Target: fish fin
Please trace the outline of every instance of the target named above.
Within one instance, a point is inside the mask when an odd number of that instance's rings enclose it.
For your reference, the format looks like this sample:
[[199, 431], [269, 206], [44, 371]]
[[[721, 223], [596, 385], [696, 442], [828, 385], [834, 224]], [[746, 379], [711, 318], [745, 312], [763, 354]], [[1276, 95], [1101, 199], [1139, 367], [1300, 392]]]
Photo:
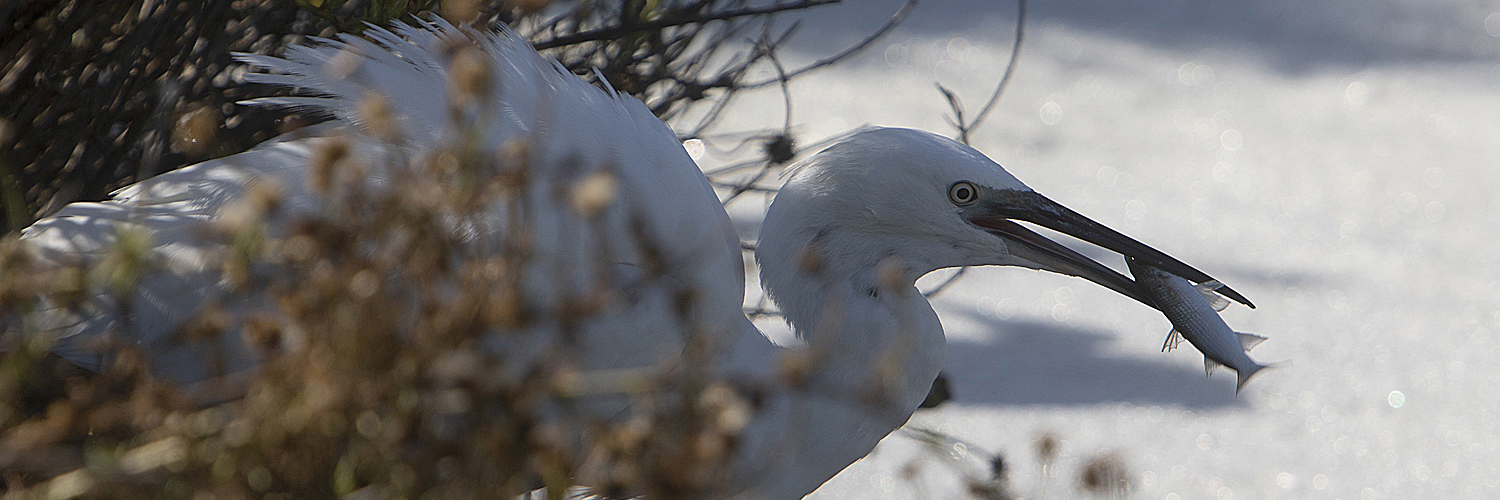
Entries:
[[1206, 376], [1210, 376], [1216, 369], [1223, 365], [1205, 356], [1204, 359], [1205, 372]]
[[1168, 352], [1176, 349], [1180, 345], [1183, 340], [1180, 332], [1175, 329], [1170, 331], [1165, 340], [1162, 348], [1162, 352]]
[[1237, 338], [1243, 350], [1249, 351], [1263, 342], [1268, 339], [1266, 337], [1247, 333], [1235, 332]]
[[1254, 368], [1241, 372], [1237, 372], [1238, 380], [1236, 388], [1236, 396], [1240, 391], [1248, 380], [1253, 376], [1264, 369], [1268, 368], [1277, 369], [1288, 367], [1292, 365], [1292, 360], [1285, 360], [1263, 365], [1258, 363], [1254, 363]]
[[1229, 300], [1216, 291], [1226, 286], [1216, 280], [1211, 280], [1206, 282], [1193, 285], [1216, 312], [1221, 311], [1227, 308], [1229, 304]]

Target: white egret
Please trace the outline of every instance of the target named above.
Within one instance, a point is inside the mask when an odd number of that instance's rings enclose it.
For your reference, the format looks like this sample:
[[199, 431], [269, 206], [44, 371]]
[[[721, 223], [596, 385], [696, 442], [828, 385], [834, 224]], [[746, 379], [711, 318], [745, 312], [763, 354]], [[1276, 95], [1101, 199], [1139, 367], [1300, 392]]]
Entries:
[[[731, 376], [772, 377], [779, 352], [742, 313], [744, 274], [737, 237], [709, 184], [667, 127], [634, 98], [591, 86], [535, 52], [512, 31], [482, 33], [437, 23], [367, 32], [372, 41], [351, 36], [291, 50], [282, 58], [247, 56], [244, 60], [278, 73], [256, 73], [251, 80], [302, 89], [304, 97], [262, 100], [265, 104], [298, 106], [334, 116], [333, 123], [266, 143], [250, 151], [180, 169], [130, 186], [104, 202], [74, 204], [24, 230], [24, 239], [42, 259], [57, 262], [90, 261], [106, 253], [126, 225], [146, 231], [155, 265], [124, 298], [101, 288], [81, 307], [54, 309], [42, 326], [58, 333], [57, 354], [95, 370], [110, 356], [95, 340], [107, 336], [143, 347], [157, 373], [187, 383], [216, 374], [204, 361], [210, 348], [227, 352], [227, 372], [255, 365], [257, 358], [233, 330], [208, 341], [184, 341], [174, 332], [210, 302], [235, 310], [256, 308], [264, 299], [231, 293], [215, 259], [226, 243], [201, 237], [200, 225], [224, 219], [255, 184], [277, 185], [282, 208], [266, 221], [274, 238], [291, 217], [324, 209], [307, 179], [317, 150], [333, 141], [350, 141], [350, 153], [375, 165], [381, 157], [421, 158], [447, 137], [477, 133], [481, 151], [498, 151], [519, 140], [530, 141], [523, 154], [534, 170], [521, 194], [530, 204], [536, 252], [523, 284], [535, 308], [546, 309], [570, 285], [558, 282], [557, 270], [590, 266], [589, 248], [602, 241], [651, 241], [657, 246], [617, 245], [611, 272], [629, 281], [633, 268], [660, 269], [675, 287], [644, 290], [580, 326], [582, 369], [647, 366], [681, 354], [688, 335], [713, 336], [715, 370]], [[1150, 305], [1134, 281], [1014, 222], [1039, 224], [1199, 282], [1211, 278], [1165, 254], [1100, 225], [1036, 193], [980, 152], [938, 135], [907, 129], [885, 128], [860, 132], [794, 166], [766, 216], [756, 252], [763, 286], [807, 345], [802, 375], [755, 409], [722, 497], [799, 499], [866, 454], [917, 409], [943, 362], [945, 341], [939, 318], [914, 285], [919, 276], [941, 268], [983, 265], [1019, 266], [1082, 277]], [[463, 57], [450, 55], [457, 40], [473, 40], [484, 54], [489, 88], [474, 130], [455, 130], [450, 80], [458, 76]], [[615, 188], [598, 224], [581, 224], [555, 186], [580, 174], [580, 166], [612, 174]], [[454, 226], [480, 244], [505, 228], [506, 214], [498, 207], [486, 223]], [[396, 129], [382, 131], [359, 106], [373, 96], [388, 104]], [[673, 291], [692, 290], [695, 298], [684, 322]], [[387, 188], [394, 175], [375, 169], [363, 185]], [[558, 324], [544, 321], [532, 328], [543, 336]], [[1249, 304], [1227, 286], [1220, 293]], [[496, 349], [529, 349], [497, 341]]]

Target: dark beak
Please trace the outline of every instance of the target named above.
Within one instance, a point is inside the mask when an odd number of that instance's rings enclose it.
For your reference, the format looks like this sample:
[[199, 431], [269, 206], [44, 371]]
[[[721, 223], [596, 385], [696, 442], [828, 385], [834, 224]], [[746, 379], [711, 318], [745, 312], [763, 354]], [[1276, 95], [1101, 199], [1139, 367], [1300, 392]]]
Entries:
[[[1198, 283], [1214, 280], [1210, 276], [1164, 253], [1113, 230], [1032, 191], [992, 190], [980, 202], [964, 210], [966, 220], [995, 235], [1017, 243], [1011, 253], [1045, 266], [1051, 271], [1084, 278], [1155, 308], [1154, 304], [1134, 281], [1101, 264], [1019, 225], [1014, 220], [1030, 222], [1080, 239]], [[1216, 292], [1252, 308], [1256, 307], [1249, 300], [1225, 285]]]

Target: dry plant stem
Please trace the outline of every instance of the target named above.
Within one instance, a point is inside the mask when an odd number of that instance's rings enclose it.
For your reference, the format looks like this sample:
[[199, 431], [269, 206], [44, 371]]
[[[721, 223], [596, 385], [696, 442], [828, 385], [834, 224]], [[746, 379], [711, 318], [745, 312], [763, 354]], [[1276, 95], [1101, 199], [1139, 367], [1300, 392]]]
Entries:
[[917, 4], [917, 0], [908, 0], [892, 16], [883, 26], [861, 41], [839, 53], [825, 58], [798, 69], [780, 75], [778, 79], [767, 80], [743, 84], [738, 88], [751, 89], [766, 86], [785, 78], [794, 78], [809, 72], [830, 66], [864, 50], [871, 44], [881, 38], [902, 22]]
[[[438, 2], [371, 0], [315, 2], [212, 0], [182, 10], [180, 0], [137, 1], [121, 4], [34, 2], [3, 9], [12, 22], [0, 27], [0, 96], [11, 122], [0, 139], [0, 204], [6, 229], [17, 229], [73, 200], [102, 198], [108, 191], [173, 166], [238, 152], [279, 132], [286, 113], [223, 104], [268, 94], [263, 87], [230, 85], [236, 67], [228, 62], [230, 51], [269, 53], [306, 35], [331, 35], [336, 27], [355, 29], [429, 11]], [[745, 0], [689, 0], [665, 7], [655, 2], [584, 2], [540, 21], [529, 21], [537, 12], [479, 5], [464, 10], [476, 12], [475, 26], [506, 21], [540, 37], [565, 66], [580, 72], [597, 66], [616, 88], [642, 98], [657, 116], [670, 119], [716, 95], [715, 104], [731, 101], [747, 70], [764, 61], [762, 53], [734, 54], [733, 40], [742, 29], [777, 13], [832, 4], [834, 0], [806, 0], [748, 7]], [[220, 129], [205, 141], [172, 141], [171, 124], [191, 109], [216, 109], [220, 113], [198, 116], [197, 123], [214, 116], [222, 119], [207, 130]], [[52, 135], [92, 138], [71, 143], [52, 140]], [[711, 62], [727, 60], [737, 63], [713, 68]], [[179, 153], [172, 148], [180, 143], [192, 146]], [[76, 105], [97, 110], [79, 114]], [[697, 128], [708, 127], [716, 113]]]
[[593, 41], [616, 39], [627, 35], [645, 31], [658, 31], [664, 28], [679, 26], [686, 24], [698, 24], [714, 21], [763, 15], [839, 3], [841, 0], [802, 0], [795, 3], [740, 9], [707, 14], [692, 12], [687, 9], [670, 12], [655, 20], [649, 21], [641, 21], [637, 19], [623, 19], [622, 25], [559, 37], [533, 44], [536, 49], [541, 50]]
[[[966, 121], [963, 107], [959, 99], [953, 92], [939, 84], [936, 85], [944, 97], [954, 115], [948, 122], [956, 128], [959, 134], [958, 139], [965, 144], [970, 144], [970, 134], [983, 123], [1007, 87], [1014, 73], [1024, 37], [1025, 19], [1027, 0], [1018, 0], [1018, 7], [1016, 29], [1010, 57], [1005, 70], [989, 99], [971, 121]], [[924, 296], [931, 298], [940, 294], [949, 288], [968, 272], [969, 267], [963, 267], [933, 288], [923, 292]]]
[[954, 109], [958, 117], [959, 139], [965, 144], [969, 144], [969, 139], [973, 130], [981, 126], [1007, 87], [1014, 73], [1024, 38], [1025, 17], [1027, 8], [1027, 0], [1018, 0], [1015, 35], [1009, 60], [1001, 79], [986, 103], [975, 116], [972, 122], [963, 122], [961, 109], [959, 109], [956, 100], [946, 89], [942, 89], [950, 104]]
[[[784, 121], [782, 131], [778, 135], [765, 139], [769, 145], [778, 144], [774, 141], [790, 141], [793, 109], [789, 86], [790, 80], [774, 51], [767, 50], [768, 58], [780, 76], [780, 88], [784, 103]], [[768, 153], [766, 159], [754, 176], [744, 181], [738, 186], [732, 189], [730, 193], [722, 197], [722, 203], [727, 204], [745, 193], [754, 189], [756, 184], [766, 177], [774, 168], [783, 165], [786, 160], [774, 157], [774, 153]], [[770, 27], [768, 22], [766, 29], [768, 34]]]
[[[578, 384], [607, 374], [579, 373], [566, 364], [576, 346], [576, 322], [610, 306], [613, 283], [604, 266], [570, 270], [583, 278], [560, 289], [556, 303], [545, 307], [522, 293], [522, 272], [533, 262], [537, 201], [517, 188], [532, 174], [524, 145], [510, 155], [478, 149], [473, 135], [463, 135], [414, 158], [404, 153], [400, 139], [374, 119], [367, 133], [387, 147], [361, 158], [326, 164], [326, 182], [314, 183], [323, 203], [309, 214], [287, 214], [273, 203], [251, 211], [242, 225], [204, 228], [227, 241], [264, 240], [223, 258], [246, 296], [261, 288], [271, 299], [229, 319], [202, 322], [233, 326], [268, 358], [244, 388], [244, 400], [206, 409], [184, 401], [176, 390], [151, 379], [140, 356], [125, 350], [112, 374], [71, 384], [38, 418], [0, 422], [0, 453], [25, 443], [17, 435], [42, 436], [19, 449], [23, 458], [58, 449], [77, 451], [36, 476], [2, 478], [10, 492], [58, 492], [97, 497], [304, 496], [512, 497], [544, 484], [556, 498], [567, 484], [590, 484], [616, 497], [648, 494], [653, 498], [695, 498], [714, 491], [737, 444], [736, 414], [752, 406], [757, 387], [728, 386], [704, 371], [709, 345], [689, 345], [686, 364], [665, 376], [650, 370], [625, 373], [628, 384]], [[788, 110], [780, 134], [794, 152], [789, 80], [834, 63], [870, 45], [906, 16], [914, 2], [907, 2], [885, 27], [853, 48], [794, 72], [783, 69], [774, 51], [796, 27], [772, 37], [768, 20], [759, 45], [725, 71], [705, 80], [673, 70], [705, 71], [709, 58], [686, 49], [699, 33], [721, 42], [735, 30], [703, 31], [692, 22], [640, 16], [648, 2], [626, 2], [628, 40], [611, 45], [596, 39], [567, 52], [578, 65], [602, 60], [605, 78], [645, 82], [630, 90], [656, 102], [652, 109], [664, 115], [689, 106], [707, 89], [721, 89], [727, 103], [750, 64], [773, 63]], [[546, 346], [545, 362], [532, 365], [478, 348], [480, 332], [521, 331], [545, 318], [560, 318], [562, 336]], [[585, 395], [623, 395], [635, 412], [622, 419], [597, 419], [581, 411]], [[649, 254], [664, 254], [643, 230], [633, 240], [590, 247], [585, 252], [606, 264], [622, 244]], [[846, 396], [877, 404], [886, 395], [894, 367], [872, 372], [869, 390]], [[490, 110], [459, 107], [450, 114], [455, 130], [481, 130]], [[770, 15], [750, 8], [704, 13], [696, 22], [726, 21]], [[453, 102], [482, 103], [486, 85], [459, 84]], [[492, 233], [485, 211], [504, 212], [504, 234], [473, 240], [469, 235]], [[748, 193], [781, 162], [762, 161], [759, 175], [736, 188]], [[281, 234], [255, 233], [253, 229], [279, 217], [292, 217]], [[686, 32], [646, 35], [642, 24], [668, 22]], [[596, 206], [562, 223], [587, 229]], [[832, 3], [811, 0], [762, 8], [780, 11]], [[555, 32], [587, 26], [580, 10]], [[578, 176], [609, 171], [608, 165], [575, 165]], [[670, 286], [669, 281], [650, 274], [642, 286]], [[376, 170], [387, 174], [384, 187], [366, 182]], [[567, 194], [578, 186], [560, 182], [549, 192]], [[688, 293], [677, 302], [686, 316], [694, 298]], [[370, 102], [368, 114], [381, 116], [379, 102]], [[138, 169], [157, 169], [155, 160], [134, 165]], [[649, 87], [659, 81], [678, 87]]]

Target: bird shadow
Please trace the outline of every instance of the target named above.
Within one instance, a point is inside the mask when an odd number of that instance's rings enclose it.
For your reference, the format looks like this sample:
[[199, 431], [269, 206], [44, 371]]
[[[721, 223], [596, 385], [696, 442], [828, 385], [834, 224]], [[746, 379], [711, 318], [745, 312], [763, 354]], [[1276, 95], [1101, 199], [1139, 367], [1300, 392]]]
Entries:
[[1203, 409], [1245, 406], [1235, 395], [1233, 375], [1223, 371], [1206, 381], [1202, 369], [1185, 368], [1180, 365], [1112, 355], [1107, 345], [1120, 336], [1108, 332], [1034, 320], [1002, 320], [966, 312], [992, 336], [990, 341], [950, 339], [944, 371], [951, 386], [952, 402], [963, 404], [1014, 406], [1075, 406], [1126, 402], [1138, 405], [1159, 405]]

